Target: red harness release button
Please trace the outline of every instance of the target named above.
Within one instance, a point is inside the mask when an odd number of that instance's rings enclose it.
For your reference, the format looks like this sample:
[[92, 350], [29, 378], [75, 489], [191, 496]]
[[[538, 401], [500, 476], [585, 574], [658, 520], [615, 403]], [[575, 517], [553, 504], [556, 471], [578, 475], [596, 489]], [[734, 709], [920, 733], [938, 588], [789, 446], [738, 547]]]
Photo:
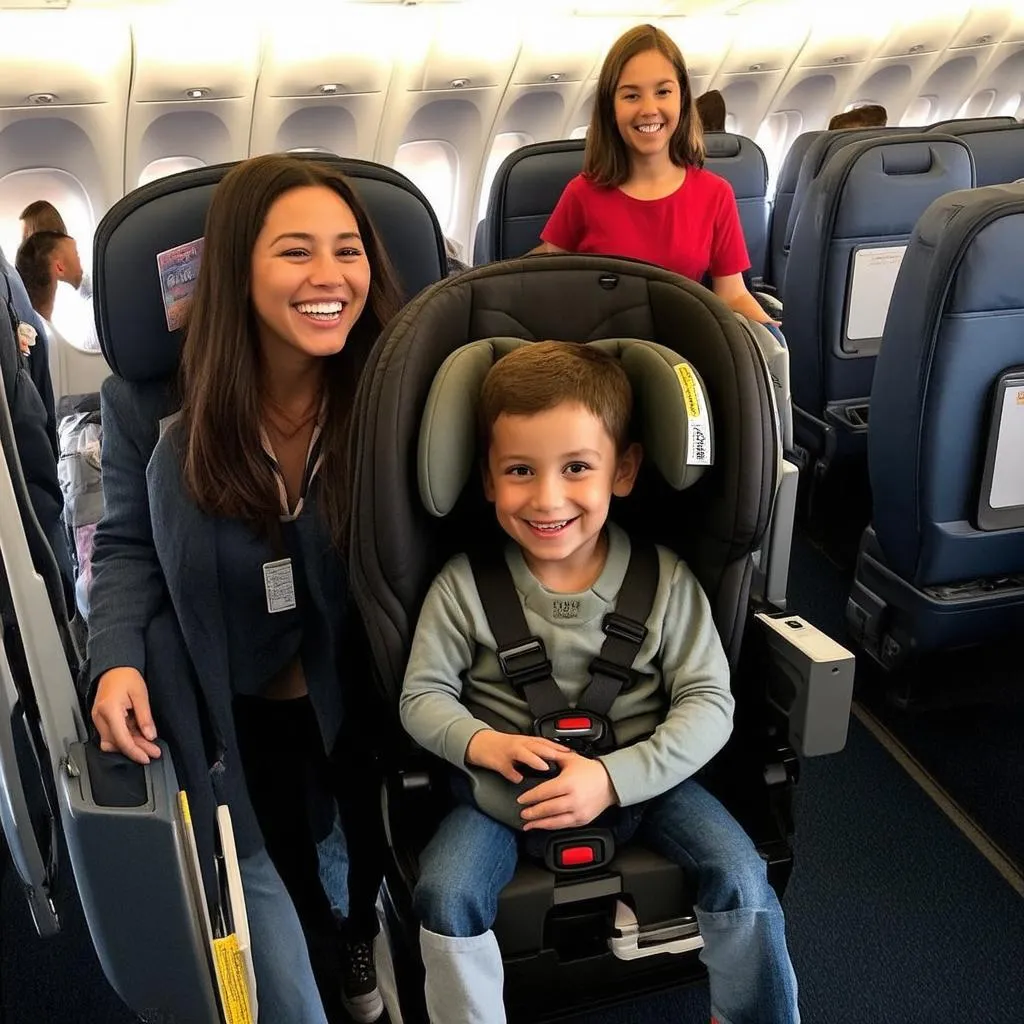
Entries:
[[561, 732], [584, 730], [590, 730], [594, 724], [588, 716], [571, 716], [557, 719], [556, 724], [556, 729]]
[[596, 858], [594, 849], [590, 846], [577, 846], [575, 847], [566, 847], [559, 851], [559, 859], [563, 867], [575, 867], [584, 865], [594, 863]]

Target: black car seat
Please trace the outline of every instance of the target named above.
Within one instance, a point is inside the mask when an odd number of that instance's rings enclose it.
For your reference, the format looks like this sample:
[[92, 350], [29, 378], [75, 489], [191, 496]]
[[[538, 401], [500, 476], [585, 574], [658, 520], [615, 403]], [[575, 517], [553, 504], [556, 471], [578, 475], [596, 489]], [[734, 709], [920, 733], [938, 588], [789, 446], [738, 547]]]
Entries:
[[[426, 509], [418, 488], [420, 429], [435, 375], [452, 352], [472, 342], [493, 338], [587, 340], [611, 338], [659, 343], [692, 364], [703, 382], [714, 425], [715, 463], [687, 490], [676, 491], [649, 465], [616, 517], [623, 526], [674, 549], [686, 559], [706, 590], [731, 665], [738, 711], [734, 736], [706, 771], [706, 780], [749, 831], [769, 863], [769, 878], [781, 890], [790, 871], [788, 796], [792, 780], [787, 749], [768, 740], [762, 677], [737, 671], [748, 612], [754, 553], [765, 539], [781, 469], [781, 441], [771, 379], [752, 330], [701, 286], [645, 263], [562, 253], [481, 267], [425, 291], [382, 336], [370, 357], [356, 400], [355, 495], [350, 578], [370, 639], [378, 684], [396, 712], [405, 666], [421, 603], [433, 577], [448, 557], [490, 534], [494, 517], [477, 485], [469, 484], [442, 518]], [[680, 960], [657, 949], [660, 940], [693, 939], [692, 892], [677, 867], [635, 844], [620, 850], [611, 866], [594, 877], [567, 879], [525, 862], [501, 896], [496, 932], [505, 960], [507, 1005], [512, 1016], [539, 1022], [569, 1010], [622, 999], [702, 971], [695, 955]], [[416, 752], [398, 729], [396, 713], [392, 769], [384, 800], [393, 856], [387, 875], [406, 1021], [424, 1017], [421, 986], [417, 986], [416, 932], [408, 928], [418, 853], [440, 819], [445, 798], [430, 776], [439, 763]], [[615, 918], [628, 904], [636, 923], [616, 929]]]

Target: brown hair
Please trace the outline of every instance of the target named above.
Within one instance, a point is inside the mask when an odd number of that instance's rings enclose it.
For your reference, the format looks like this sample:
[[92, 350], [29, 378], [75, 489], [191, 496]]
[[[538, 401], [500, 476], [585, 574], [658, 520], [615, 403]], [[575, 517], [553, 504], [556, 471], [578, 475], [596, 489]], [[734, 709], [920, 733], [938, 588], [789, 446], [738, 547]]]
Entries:
[[480, 434], [484, 452], [489, 447], [494, 423], [501, 414], [530, 415], [545, 411], [567, 402], [581, 405], [599, 419], [621, 454], [628, 444], [633, 398], [630, 382], [619, 360], [600, 350], [582, 344], [546, 341], [529, 344], [515, 349], [497, 361], [488, 373], [482, 386], [478, 411]]
[[366, 305], [340, 353], [324, 358], [327, 413], [322, 436], [322, 465], [318, 480], [318, 508], [336, 546], [345, 548], [350, 500], [347, 456], [352, 405], [359, 376], [374, 340], [401, 305], [390, 262], [360, 200], [345, 177], [334, 167], [306, 159], [276, 154], [245, 160], [229, 171], [216, 187], [206, 218], [203, 255], [191, 303], [181, 363], [182, 412], [186, 442], [183, 473], [188, 490], [202, 510], [213, 515], [241, 519], [268, 538], [279, 536], [279, 493], [260, 442], [261, 398], [258, 332], [250, 297], [252, 252], [270, 207], [282, 195], [299, 187], [320, 186], [333, 190], [352, 209], [372, 273]]
[[695, 104], [704, 132], [719, 131], [725, 131], [726, 109], [724, 98], [719, 90], [710, 90], [697, 97]]
[[835, 115], [829, 121], [828, 130], [879, 127], [885, 127], [887, 123], [887, 112], [885, 107], [877, 104], [863, 105]]
[[43, 230], [34, 232], [21, 244], [16, 254], [15, 265], [28, 293], [32, 306], [37, 310], [51, 300], [56, 286], [56, 278], [51, 265], [51, 257], [62, 241], [70, 237], [58, 231]]
[[29, 235], [44, 231], [55, 232], [66, 235], [67, 231], [66, 225], [61, 216], [53, 204], [45, 200], [37, 200], [26, 206], [19, 216], [19, 220], [25, 221], [30, 230]]
[[614, 43], [606, 56], [600, 72], [595, 102], [587, 135], [583, 173], [597, 186], [619, 186], [628, 179], [630, 167], [628, 148], [617, 127], [614, 109], [615, 93], [625, 65], [636, 55], [656, 49], [672, 63], [680, 87], [680, 119], [669, 145], [670, 159], [678, 166], [703, 166], [705, 152], [701, 123], [696, 111], [688, 73], [682, 54], [675, 42], [663, 31], [648, 23], [629, 30]]

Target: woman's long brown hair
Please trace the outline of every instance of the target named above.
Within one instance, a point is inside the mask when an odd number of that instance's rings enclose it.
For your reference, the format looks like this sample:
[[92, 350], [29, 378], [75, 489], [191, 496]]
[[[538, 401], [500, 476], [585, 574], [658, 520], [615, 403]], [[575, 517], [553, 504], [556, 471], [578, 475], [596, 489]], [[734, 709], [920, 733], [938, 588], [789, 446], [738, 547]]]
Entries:
[[621, 186], [629, 177], [630, 161], [628, 148], [618, 129], [615, 116], [615, 95], [624, 67], [635, 55], [656, 49], [673, 65], [680, 88], [680, 120], [669, 144], [669, 155], [674, 164], [681, 167], [703, 167], [705, 152], [702, 125], [698, 115], [687, 69], [680, 48], [664, 31], [652, 25], [646, 24], [631, 28], [612, 45], [602, 65], [586, 143], [583, 172], [595, 185], [613, 187]]
[[184, 480], [190, 494], [204, 513], [245, 521], [262, 536], [275, 540], [279, 535], [279, 492], [260, 439], [261, 407], [259, 337], [250, 297], [252, 252], [269, 209], [280, 196], [298, 187], [323, 186], [335, 191], [353, 211], [371, 269], [370, 286], [366, 305], [340, 353], [325, 358], [326, 419], [322, 436], [322, 464], [318, 477], [317, 507], [336, 547], [345, 549], [351, 494], [348, 443], [353, 401], [359, 376], [375, 339], [401, 305], [391, 265], [360, 200], [345, 177], [329, 165], [285, 155], [268, 155], [247, 160], [232, 168], [218, 184], [207, 213], [202, 261], [192, 300], [181, 364], [182, 417], [185, 431]]

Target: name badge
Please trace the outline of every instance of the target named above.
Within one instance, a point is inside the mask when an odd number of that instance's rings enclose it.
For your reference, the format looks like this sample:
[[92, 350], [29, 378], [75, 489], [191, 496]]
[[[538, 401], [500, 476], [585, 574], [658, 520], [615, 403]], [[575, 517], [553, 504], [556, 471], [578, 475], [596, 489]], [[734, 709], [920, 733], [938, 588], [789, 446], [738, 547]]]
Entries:
[[296, 608], [296, 598], [291, 559], [288, 558], [264, 564], [263, 569], [268, 613], [273, 614]]

